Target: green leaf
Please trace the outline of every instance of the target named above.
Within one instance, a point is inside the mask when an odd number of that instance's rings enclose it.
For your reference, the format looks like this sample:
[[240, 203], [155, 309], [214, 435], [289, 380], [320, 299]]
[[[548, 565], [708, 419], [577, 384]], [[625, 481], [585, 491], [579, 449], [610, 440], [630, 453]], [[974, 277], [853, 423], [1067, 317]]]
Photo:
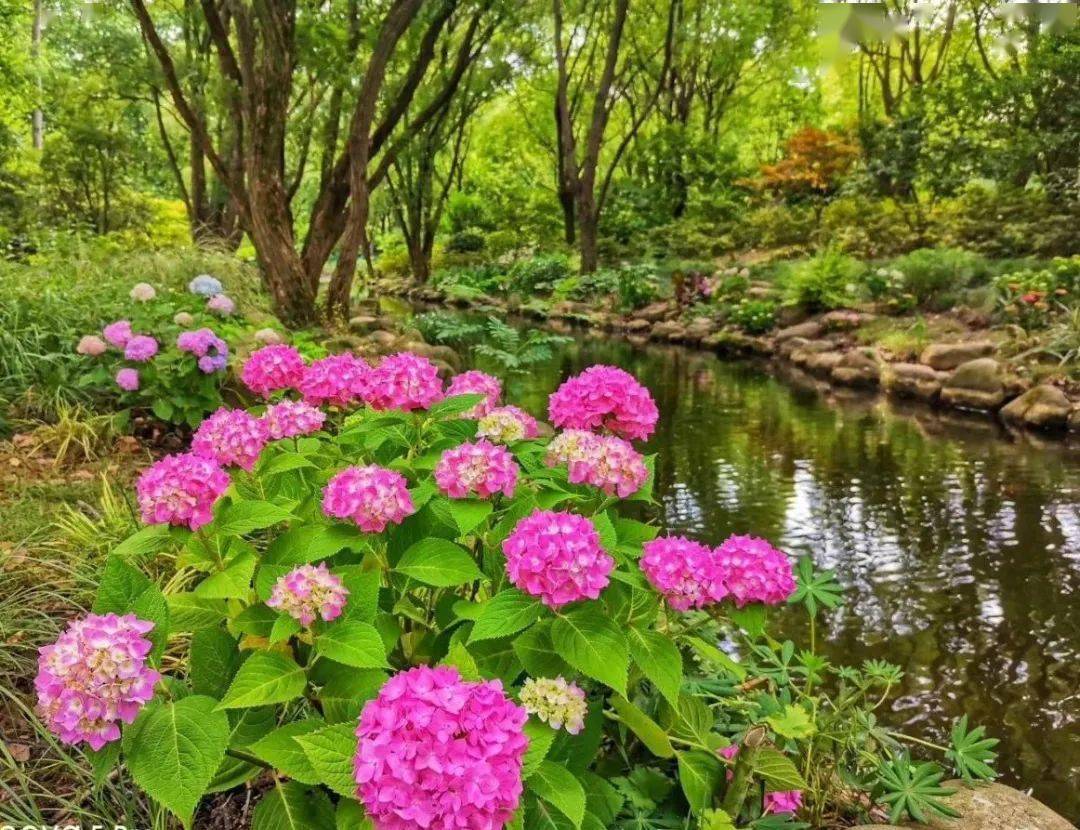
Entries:
[[316, 466], [310, 459], [303, 455], [294, 452], [282, 451], [272, 457], [265, 464], [259, 463], [257, 472], [259, 475], [270, 477], [296, 469], [311, 468]]
[[627, 632], [630, 653], [635, 663], [658, 690], [673, 706], [677, 706], [683, 678], [682, 656], [670, 638], [654, 630], [642, 630], [630, 627]]
[[216, 626], [227, 617], [227, 608], [224, 601], [199, 597], [191, 592], [182, 592], [167, 595], [167, 599], [172, 629], [178, 632], [194, 632], [201, 629]]
[[509, 636], [533, 624], [543, 612], [543, 606], [539, 601], [514, 588], [508, 588], [498, 593], [484, 604], [470, 636], [471, 641], [499, 638]]
[[304, 669], [291, 659], [277, 652], [257, 651], [242, 664], [218, 709], [245, 708], [289, 701], [301, 695], [306, 687], [306, 677]]
[[609, 552], [614, 550], [618, 543], [618, 538], [616, 530], [612, 520], [606, 511], [590, 518], [599, 536], [602, 547]]
[[584, 816], [585, 808], [585, 793], [580, 781], [564, 767], [547, 760], [541, 762], [526, 783], [527, 788], [539, 798], [550, 804], [571, 820], [575, 827], [580, 827]]
[[263, 558], [263, 563], [287, 566], [293, 566], [317, 561], [333, 555], [346, 547], [359, 547], [367, 536], [355, 526], [341, 524], [329, 525], [315, 524], [317, 525], [300, 525], [290, 528], [275, 539], [268, 548]]
[[252, 816], [251, 830], [335, 830], [335, 819], [334, 808], [325, 792], [310, 789], [303, 784], [293, 781], [285, 782], [275, 779], [274, 788], [265, 794], [256, 806]]
[[943, 799], [955, 793], [955, 789], [939, 786], [944, 774], [939, 765], [929, 762], [913, 766], [909, 753], [905, 752], [881, 764], [878, 771], [878, 783], [883, 790], [881, 801], [890, 806], [890, 821], [896, 824], [906, 815], [918, 823], [927, 824], [934, 815], [956, 818], [960, 814], [945, 803]]
[[328, 626], [325, 631], [316, 638], [315, 647], [319, 654], [327, 658], [351, 667], [363, 669], [377, 669], [387, 666], [386, 655], [382, 638], [372, 624], [353, 620], [345, 620]]
[[256, 530], [266, 528], [281, 522], [296, 519], [290, 512], [268, 501], [239, 501], [225, 508], [217, 519], [216, 524], [218, 533], [225, 536], [246, 534]]
[[835, 577], [835, 572], [831, 570], [815, 572], [811, 557], [805, 556], [799, 559], [796, 568], [796, 590], [789, 599], [790, 603], [803, 603], [812, 617], [817, 615], [820, 608], [834, 609], [841, 604], [843, 588]]
[[469, 534], [488, 518], [493, 511], [492, 501], [480, 499], [448, 499], [437, 502], [440, 506], [436, 512], [444, 511], [458, 529], [462, 536]]
[[950, 748], [946, 752], [946, 756], [952, 763], [956, 774], [968, 782], [993, 780], [997, 774], [991, 765], [997, 757], [993, 749], [999, 743], [998, 739], [985, 737], [985, 729], [982, 725], [968, 731], [968, 717], [966, 713], [952, 728]]
[[551, 628], [551, 636], [555, 651], [575, 668], [584, 674], [607, 685], [625, 696], [626, 690], [629, 656], [626, 638], [616, 624], [605, 616], [598, 606], [589, 605], [556, 617]]
[[746, 679], [747, 675], [746, 669], [733, 659], [714, 645], [696, 636], [685, 636], [681, 639], [692, 647], [700, 657], [724, 669], [734, 676], [737, 680], [742, 681]]
[[133, 723], [123, 730], [123, 749], [127, 766], [136, 783], [153, 798], [178, 816], [185, 827], [190, 827], [194, 811], [224, 757], [229, 737], [229, 723], [225, 714], [215, 710], [216, 700], [205, 696], [192, 695], [173, 702], [153, 701], [144, 708]]
[[317, 732], [296, 737], [321, 782], [340, 795], [350, 798], [355, 797], [356, 785], [354, 777], [353, 762], [357, 745], [357, 738], [355, 734], [355, 724], [346, 723], [329, 726]]
[[752, 640], [761, 637], [765, 630], [766, 620], [766, 607], [759, 603], [753, 603], [740, 608], [730, 609], [729, 616]]
[[712, 806], [714, 794], [723, 776], [723, 764], [713, 755], [700, 750], [694, 750], [689, 752], [679, 752], [678, 757], [678, 769], [680, 783], [692, 811], [697, 814]]
[[447, 540], [433, 537], [419, 541], [408, 548], [396, 565], [395, 570], [425, 584], [440, 587], [452, 587], [465, 584], [484, 577], [473, 559], [466, 550]]
[[524, 731], [529, 741], [529, 745], [523, 760], [522, 771], [522, 779], [527, 779], [537, 770], [540, 764], [546, 757], [558, 733], [545, 723], [529, 718], [524, 727]]
[[145, 527], [136, 532], [118, 544], [112, 551], [112, 556], [127, 558], [148, 554], [160, 550], [170, 538], [170, 526], [166, 524], [157, 524]]
[[551, 677], [570, 674], [573, 670], [555, 651], [551, 636], [551, 620], [544, 620], [524, 631], [512, 641], [513, 651], [529, 674], [535, 677]]
[[717, 809], [715, 810], [709, 809], [702, 812], [699, 817], [699, 823], [698, 830], [737, 830], [730, 816], [722, 810]]
[[806, 789], [808, 785], [792, 761], [778, 750], [769, 747], [765, 747], [758, 750], [754, 758], [754, 773], [764, 781], [770, 791], [785, 791]]
[[804, 739], [813, 735], [816, 731], [816, 726], [813, 720], [802, 706], [790, 704], [785, 707], [782, 714], [770, 716], [766, 720], [770, 727], [781, 736], [790, 739]]
[[251, 581], [257, 561], [257, 553], [253, 551], [243, 551], [230, 561], [225, 569], [209, 576], [195, 588], [194, 595], [206, 599], [242, 599], [247, 597], [251, 589]]
[[481, 674], [475, 659], [461, 640], [457, 639], [452, 642], [447, 654], [441, 661], [439, 665], [453, 666], [458, 669], [463, 679], [467, 681], [476, 681], [481, 679]]
[[485, 399], [484, 394], [468, 393], [445, 398], [429, 408], [428, 412], [432, 417], [444, 418], [457, 416], [469, 411]]
[[376, 697], [387, 678], [386, 672], [376, 670], [358, 670], [334, 664], [327, 664], [320, 669], [330, 666], [334, 669], [333, 674], [325, 681], [320, 694], [324, 717], [328, 724], [347, 722], [355, 723], [361, 709], [367, 701]]
[[667, 735], [660, 726], [640, 709], [620, 695], [613, 695], [610, 700], [612, 706], [622, 722], [637, 736], [653, 755], [662, 758], [669, 758], [674, 757], [675, 751]]
[[273, 766], [289, 777], [306, 784], [313, 785], [319, 783], [319, 776], [296, 738], [325, 728], [326, 724], [320, 718], [310, 718], [283, 725], [249, 746], [249, 751], [257, 757]]
[[240, 655], [236, 640], [221, 628], [214, 627], [198, 630], [191, 639], [189, 655], [190, 664], [189, 679], [195, 694], [219, 698], [225, 693], [240, 663]]
[[343, 798], [338, 803], [336, 815], [336, 830], [373, 830], [374, 825], [360, 804], [353, 799]]

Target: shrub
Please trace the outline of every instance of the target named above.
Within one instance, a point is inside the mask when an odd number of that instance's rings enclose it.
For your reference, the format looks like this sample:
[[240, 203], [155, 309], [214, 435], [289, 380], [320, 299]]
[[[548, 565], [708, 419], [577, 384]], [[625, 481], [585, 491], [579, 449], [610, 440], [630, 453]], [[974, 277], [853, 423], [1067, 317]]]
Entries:
[[954, 297], [965, 288], [981, 283], [989, 277], [990, 267], [982, 257], [971, 252], [952, 248], [922, 248], [894, 260], [890, 267], [904, 274], [904, 284], [919, 305], [934, 304], [938, 307], [947, 307], [946, 296]]
[[[619, 491], [645, 509], [653, 505], [651, 462], [626, 442], [567, 432], [556, 442], [522, 439], [503, 446], [475, 440], [477, 422], [461, 417], [483, 398], [465, 394], [417, 411], [355, 409], [332, 412], [323, 431], [264, 444], [252, 469], [227, 472], [206, 456], [169, 456], [144, 473], [137, 490], [146, 526], [112, 550], [92, 613], [41, 653], [38, 682], [45, 719], [65, 742], [90, 742], [87, 757], [101, 780], [122, 762], [135, 783], [189, 827], [201, 797], [264, 776], [252, 826], [305, 826], [362, 826], [366, 815], [392, 827], [412, 826], [420, 815], [431, 826], [685, 826], [688, 813], [700, 827], [798, 827], [795, 817], [865, 820], [886, 805], [893, 821], [911, 815], [951, 814], [934, 786], [946, 770], [931, 762], [916, 767], [921, 786], [911, 787], [911, 758], [875, 713], [902, 678], [898, 668], [872, 659], [859, 667], [836, 667], [816, 650], [814, 622], [841, 600], [836, 580], [752, 537], [733, 536], [716, 548], [680, 537], [658, 538], [654, 525], [621, 516]], [[568, 381], [552, 401], [553, 421], [606, 425], [625, 435], [647, 438], [657, 424], [649, 393], [626, 372], [599, 367]], [[958, 775], [990, 779], [993, 742], [961, 720], [946, 753]], [[811, 623], [807, 649], [767, 635], [769, 608], [788, 601]], [[176, 555], [184, 564], [184, 580], [172, 579], [167, 594], [143, 572], [154, 558]], [[88, 700], [102, 682], [110, 704], [72, 721], [66, 707]], [[138, 684], [116, 684], [118, 670]]]
[[485, 244], [485, 236], [481, 230], [474, 228], [467, 228], [449, 236], [445, 249], [449, 253], [474, 253], [484, 250]]
[[781, 204], [771, 204], [760, 207], [749, 212], [734, 227], [732, 234], [735, 245], [740, 248], [790, 249], [803, 250], [810, 246], [815, 227], [815, 217], [812, 209], [804, 206], [789, 206]]
[[570, 275], [570, 266], [567, 257], [561, 254], [547, 254], [519, 260], [512, 265], [507, 275], [507, 286], [509, 290], [526, 294], [549, 293], [554, 290], [556, 284]]
[[809, 313], [847, 306], [854, 298], [854, 291], [865, 269], [863, 263], [842, 253], [833, 247], [810, 259], [791, 265], [782, 277], [787, 303], [801, 307]]
[[644, 306], [658, 299], [661, 294], [661, 283], [660, 276], [656, 267], [649, 263], [638, 263], [629, 265], [623, 265], [617, 270], [618, 286], [618, 293], [621, 307], [625, 309], [636, 309]]
[[730, 309], [729, 320], [744, 331], [750, 334], [761, 334], [772, 329], [775, 324], [776, 303], [771, 300], [759, 300], [743, 299]]

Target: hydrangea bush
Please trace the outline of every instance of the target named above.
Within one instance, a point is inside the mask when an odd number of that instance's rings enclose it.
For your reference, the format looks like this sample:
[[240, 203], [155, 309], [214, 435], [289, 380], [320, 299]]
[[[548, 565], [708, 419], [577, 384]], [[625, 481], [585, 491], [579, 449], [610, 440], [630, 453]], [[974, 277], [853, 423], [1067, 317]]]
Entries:
[[81, 336], [74, 350], [86, 359], [87, 369], [78, 384], [109, 396], [118, 396], [120, 405], [148, 409], [162, 421], [196, 427], [207, 413], [219, 408], [223, 402], [221, 391], [229, 354], [228, 344], [216, 331], [224, 307], [228, 306], [230, 315], [235, 311], [232, 301], [223, 294], [220, 282], [207, 274], [192, 279], [188, 293], [159, 291], [147, 283], [137, 283], [130, 291], [131, 304], [126, 318], [107, 323], [100, 333]]
[[[651, 435], [659, 416], [649, 391], [622, 370], [598, 366], [570, 379], [551, 396], [548, 418], [569, 431], [556, 435], [516, 407], [497, 407], [501, 387], [473, 374], [447, 388], [431, 363], [413, 354], [393, 355], [372, 367], [357, 358], [306, 365], [277, 345], [250, 357], [242, 376], [260, 401], [249, 410], [220, 410], [201, 424], [189, 452], [162, 458], [142, 474], [136, 492], [144, 527], [111, 552], [91, 615], [73, 622], [57, 643], [42, 649], [38, 687], [42, 720], [63, 742], [84, 746], [99, 778], [122, 764], [135, 783], [189, 827], [203, 796], [252, 783], [257, 798], [252, 827], [496, 830], [501, 827], [594, 830], [611, 827], [798, 828], [828, 820], [947, 813], [937, 765], [912, 765], [898, 735], [877, 723], [874, 713], [901, 678], [898, 669], [872, 660], [859, 668], [833, 666], [815, 650], [815, 619], [840, 601], [837, 582], [754, 536], [734, 536], [723, 542], [660, 535], [653, 521], [652, 460], [631, 443]], [[947, 753], [954, 768], [967, 778], [989, 777], [993, 743], [961, 722]], [[811, 627], [801, 642], [773, 639], [768, 618], [782, 607], [786, 623], [803, 615]], [[177, 570], [164, 587], [147, 578], [154, 557], [174, 558]]]

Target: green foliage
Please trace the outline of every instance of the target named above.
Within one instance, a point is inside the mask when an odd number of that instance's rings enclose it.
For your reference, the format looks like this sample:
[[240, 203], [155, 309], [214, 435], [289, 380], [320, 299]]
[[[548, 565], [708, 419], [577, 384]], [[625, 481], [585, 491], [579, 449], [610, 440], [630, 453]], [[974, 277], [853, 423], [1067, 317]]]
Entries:
[[940, 786], [944, 773], [938, 765], [931, 762], [914, 764], [906, 751], [881, 764], [878, 775], [878, 782], [883, 791], [882, 799], [890, 808], [890, 820], [895, 823], [906, 816], [920, 823], [927, 823], [934, 815], [955, 818], [960, 815], [942, 801], [943, 797], [953, 794], [955, 790]]
[[536, 256], [514, 262], [506, 274], [506, 286], [507, 290], [528, 295], [553, 292], [558, 283], [570, 276], [570, 265], [567, 256], [559, 254]]
[[744, 298], [731, 308], [728, 320], [749, 334], [762, 334], [774, 328], [777, 303], [772, 300], [753, 300]]
[[534, 329], [523, 335], [519, 330], [491, 316], [488, 320], [485, 332], [485, 341], [476, 345], [475, 350], [478, 356], [498, 367], [501, 371], [513, 374], [527, 371], [532, 367], [550, 360], [553, 348], [569, 341], [569, 338]]
[[850, 304], [855, 297], [855, 290], [866, 267], [857, 260], [842, 253], [837, 249], [831, 248], [808, 260], [792, 265], [782, 279], [786, 302], [812, 312], [844, 307]]
[[908, 292], [912, 294], [919, 305], [941, 308], [948, 307], [958, 291], [986, 281], [990, 274], [989, 265], [982, 257], [964, 250], [949, 248], [926, 248], [917, 250], [893, 260], [891, 268], [903, 274], [903, 283]]

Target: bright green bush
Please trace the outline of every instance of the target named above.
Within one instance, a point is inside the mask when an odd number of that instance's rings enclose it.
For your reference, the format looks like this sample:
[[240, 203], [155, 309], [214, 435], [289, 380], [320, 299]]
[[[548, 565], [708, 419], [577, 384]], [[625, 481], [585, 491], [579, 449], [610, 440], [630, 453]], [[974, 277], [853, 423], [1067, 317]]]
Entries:
[[893, 260], [890, 267], [902, 273], [907, 290], [914, 295], [918, 304], [943, 308], [947, 306], [949, 297], [955, 298], [962, 289], [983, 283], [990, 277], [991, 269], [986, 260], [978, 254], [954, 248], [922, 248]]
[[786, 303], [798, 306], [809, 312], [814, 312], [843, 307], [855, 300], [855, 291], [866, 269], [863, 263], [842, 253], [837, 249], [831, 248], [810, 259], [792, 264], [781, 277]]
[[749, 334], [762, 334], [772, 329], [775, 325], [775, 315], [777, 303], [771, 300], [753, 300], [745, 298], [730, 308], [728, 320]]
[[561, 254], [546, 254], [516, 261], [510, 268], [506, 277], [507, 288], [511, 291], [527, 294], [546, 293], [553, 291], [557, 283], [570, 275], [570, 266], [568, 258]]

